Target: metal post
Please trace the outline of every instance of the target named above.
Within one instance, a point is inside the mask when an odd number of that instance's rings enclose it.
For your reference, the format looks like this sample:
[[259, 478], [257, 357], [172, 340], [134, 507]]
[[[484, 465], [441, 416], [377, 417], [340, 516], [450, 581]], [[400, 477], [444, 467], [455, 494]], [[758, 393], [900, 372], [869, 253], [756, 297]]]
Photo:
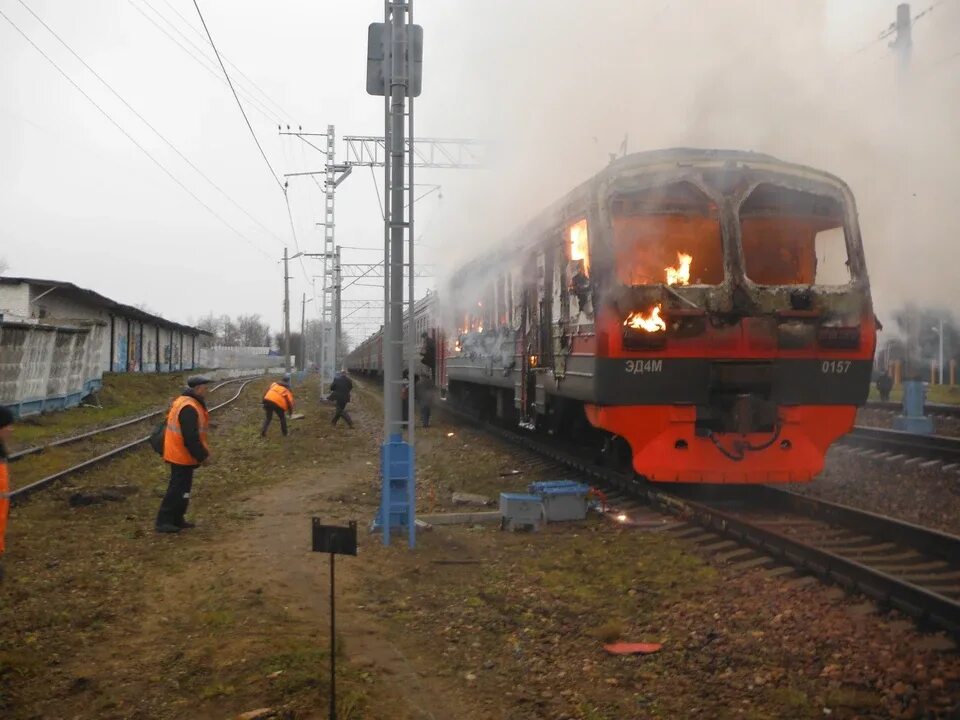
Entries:
[[[384, 383], [384, 441], [389, 442], [392, 429], [392, 424], [399, 411], [394, 407], [398, 401], [393, 391], [393, 385], [400, 376], [400, 371], [393, 366], [393, 356], [386, 349], [391, 321], [390, 304], [391, 295], [390, 290], [390, 220], [392, 212], [390, 189], [391, 167], [392, 159], [389, 150], [392, 146], [391, 119], [391, 95], [389, 78], [384, 78], [387, 83], [384, 95], [384, 189], [383, 197], [384, 207], [384, 310], [383, 333], [381, 343], [381, 355]], [[385, 27], [384, 50], [384, 71], [391, 69], [392, 41], [391, 0], [384, 0], [384, 23]], [[385, 544], [389, 544], [389, 525], [387, 511], [388, 498], [384, 497], [384, 521], [383, 535]], [[388, 489], [388, 482], [383, 486]]]
[[939, 385], [944, 385], [944, 338], [943, 334], [944, 330], [943, 325], [943, 320], [942, 317], [939, 321], [939, 333], [938, 331], [939, 339]]
[[[411, 43], [413, 35], [413, 0], [407, 0], [407, 24], [405, 37], [407, 42], [407, 66], [406, 71], [407, 85], [404, 89], [410, 88], [409, 97], [407, 138], [409, 138], [407, 191], [409, 196], [407, 221], [408, 253], [408, 360], [409, 374], [408, 415], [408, 442], [410, 449], [411, 478], [415, 478], [415, 441], [416, 409], [415, 396], [416, 356], [418, 337], [416, 332], [414, 312], [415, 304], [414, 239], [414, 126], [413, 69], [414, 53]], [[409, 484], [408, 513], [408, 543], [411, 548], [415, 546], [415, 481]]]
[[336, 646], [335, 623], [335, 553], [330, 553], [330, 667], [330, 703], [329, 716], [330, 720], [336, 720]]
[[336, 178], [335, 155], [335, 125], [328, 125], [326, 136], [327, 141], [324, 190], [325, 200], [323, 266], [322, 287], [321, 338], [321, 377], [325, 382], [331, 380], [334, 373], [335, 355], [336, 351], [332, 337], [333, 333], [333, 301], [328, 295], [334, 293], [333, 265], [335, 246], [335, 198]]
[[290, 372], [290, 318], [289, 295], [288, 249], [285, 246], [283, 259], [284, 275], [284, 302], [283, 306], [284, 322], [284, 354], [285, 358], [284, 363], [285, 372]]
[[303, 292], [302, 299], [301, 330], [301, 341], [300, 352], [298, 353], [299, 369], [306, 369], [304, 364], [306, 355], [305, 350], [306, 346], [305, 337], [305, 316], [306, 296]]
[[404, 232], [405, 219], [404, 206], [404, 156], [406, 81], [406, 69], [404, 65], [403, 29], [401, 25], [405, 5], [401, 2], [391, 2], [391, 62], [390, 93], [391, 97], [390, 120], [390, 194], [391, 198], [390, 227], [390, 257], [389, 268], [390, 282], [388, 346], [384, 351], [385, 355], [389, 354], [392, 375], [385, 387], [385, 394], [395, 400], [390, 404], [391, 414], [388, 418], [389, 436], [402, 435], [403, 427], [399, 410], [400, 381], [403, 364], [403, 310]]
[[340, 371], [341, 363], [340, 353], [342, 330], [342, 315], [341, 306], [342, 294], [341, 250], [340, 246], [336, 246], [334, 268], [334, 324], [335, 328], [334, 337], [334, 372]]

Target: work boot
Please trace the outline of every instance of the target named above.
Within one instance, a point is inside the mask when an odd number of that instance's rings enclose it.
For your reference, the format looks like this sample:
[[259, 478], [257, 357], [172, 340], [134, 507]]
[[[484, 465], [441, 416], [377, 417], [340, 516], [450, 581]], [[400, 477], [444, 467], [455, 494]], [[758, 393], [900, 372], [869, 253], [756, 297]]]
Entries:
[[182, 520], [179, 526], [182, 530], [195, 528], [197, 526], [190, 521]]
[[179, 533], [182, 527], [168, 523], [163, 524], [158, 524], [156, 527], [156, 532], [161, 533]]

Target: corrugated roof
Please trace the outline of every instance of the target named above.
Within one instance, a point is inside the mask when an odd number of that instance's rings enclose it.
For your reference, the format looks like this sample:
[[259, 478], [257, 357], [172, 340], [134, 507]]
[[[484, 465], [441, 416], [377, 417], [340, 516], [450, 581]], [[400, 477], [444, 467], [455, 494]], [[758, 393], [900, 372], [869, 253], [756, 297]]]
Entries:
[[56, 289], [76, 298], [132, 319], [150, 323], [166, 329], [171, 329], [198, 334], [212, 336], [211, 332], [194, 327], [174, 322], [131, 306], [120, 303], [91, 290], [80, 287], [72, 283], [45, 279], [2, 276], [0, 280], [0, 284], [26, 284]]

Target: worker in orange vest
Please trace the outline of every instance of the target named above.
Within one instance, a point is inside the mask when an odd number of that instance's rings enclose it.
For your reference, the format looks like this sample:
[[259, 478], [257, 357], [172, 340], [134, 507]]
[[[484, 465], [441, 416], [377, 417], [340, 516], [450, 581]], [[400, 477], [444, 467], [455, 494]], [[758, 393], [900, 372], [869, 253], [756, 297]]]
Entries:
[[2, 562], [5, 550], [5, 535], [9, 506], [9, 481], [6, 442], [12, 433], [14, 418], [13, 413], [6, 407], [0, 405], [0, 582], [5, 574]]
[[286, 414], [292, 414], [294, 403], [294, 397], [290, 387], [290, 374], [285, 374], [281, 381], [272, 383], [268, 389], [263, 399], [263, 405], [265, 416], [260, 435], [265, 436], [274, 414], [278, 415], [282, 434], [286, 437], [288, 433], [286, 419]]
[[164, 437], [163, 458], [170, 465], [171, 473], [169, 484], [156, 518], [156, 531], [162, 533], [177, 533], [184, 529], [194, 528], [194, 524], [185, 520], [185, 515], [190, 499], [194, 471], [198, 466], [208, 464], [211, 458], [207, 437], [209, 417], [205, 399], [211, 379], [203, 376], [191, 376], [187, 382], [187, 389], [174, 400], [167, 415], [167, 423]]

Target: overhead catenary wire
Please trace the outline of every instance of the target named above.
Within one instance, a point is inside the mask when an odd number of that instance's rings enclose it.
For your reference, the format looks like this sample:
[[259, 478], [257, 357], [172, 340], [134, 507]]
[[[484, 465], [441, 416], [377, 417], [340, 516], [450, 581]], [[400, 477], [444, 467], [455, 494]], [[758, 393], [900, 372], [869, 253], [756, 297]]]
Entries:
[[23, 0], [18, 0], [23, 7], [89, 71], [131, 112], [142, 122], [175, 153], [225, 198], [265, 232], [282, 244], [282, 239], [250, 213], [236, 201], [198, 167], [139, 112], [108, 82], [92, 67], [55, 31]]
[[[258, 91], [263, 98], [282, 116], [286, 118], [290, 118], [294, 116], [282, 106], [267, 93], [251, 78], [246, 74], [233, 62], [223, 54], [223, 60], [229, 65], [251, 86]], [[198, 37], [203, 38], [203, 33], [194, 25], [167, 0], [162, 0], [166, 6], [184, 22]], [[159, 16], [164, 17], [159, 11], [146, 0], [141, 0], [147, 5]], [[173, 24], [168, 22], [172, 27], [176, 27]]]
[[202, 200], [139, 142], [117, 121], [102, 107], [67, 73], [34, 42], [25, 31], [18, 26], [7, 14], [0, 10], [0, 15], [65, 79], [115, 127], [126, 137], [166, 175], [207, 211], [231, 231], [266, 257], [270, 257], [268, 253], [232, 225]]
[[248, 118], [227, 70], [221, 58], [202, 14], [197, 0], [192, 0], [197, 11], [211, 46], [216, 56], [225, 77], [251, 135], [259, 151], [271, 174], [286, 197], [286, 188], [273, 168], [262, 147]]
[[[185, 46], [165, 28], [149, 15], [133, 0], [128, 0], [129, 4], [142, 16], [176, 45], [188, 56], [220, 83], [227, 84], [225, 79], [215, 69], [215, 64], [199, 48], [200, 58]], [[278, 122], [276, 114], [255, 98], [246, 95], [246, 99], [250, 102], [250, 106], [268, 120], [272, 122]], [[214, 67], [208, 66], [207, 62], [211, 63]]]

